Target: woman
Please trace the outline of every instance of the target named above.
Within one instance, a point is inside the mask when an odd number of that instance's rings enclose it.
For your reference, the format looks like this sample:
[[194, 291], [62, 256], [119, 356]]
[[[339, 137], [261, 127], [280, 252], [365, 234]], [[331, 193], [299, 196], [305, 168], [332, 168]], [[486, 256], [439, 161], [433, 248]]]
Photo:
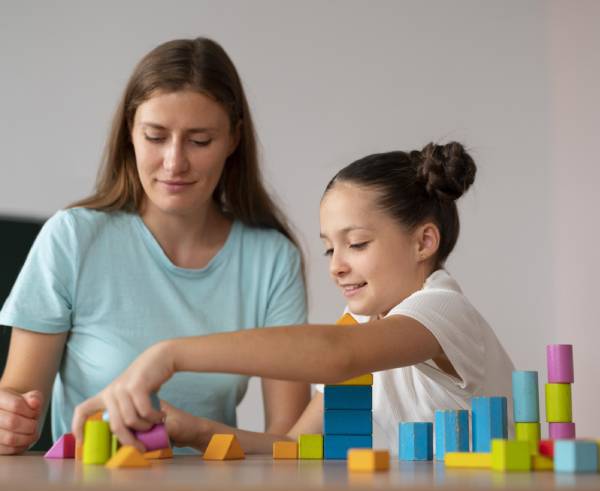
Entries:
[[[0, 455], [24, 452], [37, 439], [37, 429], [52, 388], [53, 438], [69, 431], [74, 407], [106, 386], [144, 349], [157, 342], [171, 337], [213, 332], [215, 325], [232, 331], [250, 327], [302, 323], [307, 318], [301, 256], [285, 221], [265, 190], [259, 173], [253, 123], [238, 74], [226, 53], [214, 41], [200, 38], [193, 40], [176, 40], [160, 45], [144, 57], [134, 71], [117, 110], [108, 141], [105, 158], [94, 195], [53, 216], [42, 229], [0, 315], [0, 324], [13, 326], [9, 356], [0, 384]], [[159, 393], [168, 414], [186, 415], [176, 408], [234, 427], [236, 406], [246, 390], [246, 376], [180, 374]], [[287, 432], [309, 400], [308, 385], [262, 379], [267, 432]], [[123, 431], [128, 422], [116, 417], [111, 419], [112, 431]], [[177, 433], [175, 415], [172, 437], [176, 445], [187, 446], [184, 436]]]

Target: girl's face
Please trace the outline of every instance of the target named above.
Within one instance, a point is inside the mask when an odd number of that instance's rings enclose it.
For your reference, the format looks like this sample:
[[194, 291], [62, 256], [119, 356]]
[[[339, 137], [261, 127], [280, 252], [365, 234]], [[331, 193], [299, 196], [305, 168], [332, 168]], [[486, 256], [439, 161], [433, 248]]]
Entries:
[[346, 299], [350, 310], [356, 314], [373, 316], [384, 315], [392, 308], [421, 287], [426, 278], [423, 249], [417, 230], [410, 234], [392, 217], [376, 206], [377, 192], [372, 189], [341, 181], [335, 184], [325, 195], [321, 203], [320, 212], [321, 233], [330, 261], [330, 274]]
[[227, 158], [235, 149], [238, 136], [231, 133], [228, 115], [221, 105], [206, 95], [190, 90], [169, 93], [159, 92], [139, 106], [135, 114], [131, 134], [140, 180], [146, 195], [144, 214], [194, 215], [210, 206], [213, 192], [217, 185]]

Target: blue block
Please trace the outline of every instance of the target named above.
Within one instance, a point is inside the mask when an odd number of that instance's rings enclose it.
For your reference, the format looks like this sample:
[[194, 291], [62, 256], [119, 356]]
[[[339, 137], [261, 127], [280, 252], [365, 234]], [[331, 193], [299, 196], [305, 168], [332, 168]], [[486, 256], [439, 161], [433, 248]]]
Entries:
[[467, 410], [436, 410], [435, 415], [435, 443], [436, 441], [435, 455], [437, 460], [443, 460], [446, 452], [469, 452], [469, 414]]
[[472, 452], [491, 452], [491, 439], [507, 439], [507, 401], [506, 397], [474, 397], [472, 400]]
[[324, 410], [335, 409], [345, 409], [368, 410], [372, 409], [372, 386], [325, 386], [324, 393]]
[[554, 472], [588, 473], [586, 472], [594, 473], [598, 471], [598, 445], [595, 441], [573, 440], [555, 440], [554, 445]]
[[324, 413], [324, 435], [370, 435], [373, 433], [372, 418], [372, 411], [368, 410], [326, 410]]
[[404, 422], [399, 424], [399, 460], [422, 461], [432, 460], [433, 456], [433, 423], [429, 422]]
[[324, 459], [347, 459], [347, 453], [349, 448], [372, 448], [372, 435], [324, 435]]
[[512, 371], [512, 390], [513, 404], [514, 422], [539, 422], [539, 400], [538, 377], [538, 371]]

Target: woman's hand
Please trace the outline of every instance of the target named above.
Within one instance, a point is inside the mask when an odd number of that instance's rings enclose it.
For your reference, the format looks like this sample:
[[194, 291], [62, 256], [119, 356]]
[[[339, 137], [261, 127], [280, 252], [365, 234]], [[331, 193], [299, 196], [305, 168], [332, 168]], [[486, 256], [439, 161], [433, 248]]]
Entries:
[[22, 394], [9, 389], [0, 389], [0, 455], [18, 454], [27, 450], [39, 438], [38, 427], [39, 420], [44, 406], [43, 395], [41, 391], [35, 390]]
[[165, 423], [168, 435], [173, 445], [179, 447], [192, 447], [204, 452], [214, 432], [213, 422], [207, 419], [195, 416], [173, 406], [166, 402], [161, 400], [161, 409], [166, 414]]
[[83, 440], [83, 429], [86, 419], [91, 415], [104, 409], [108, 411], [111, 431], [123, 445], [133, 445], [141, 451], [145, 450], [143, 444], [136, 439], [132, 431], [144, 431], [149, 429], [155, 424], [162, 422], [165, 415], [160, 411], [152, 407], [150, 395], [158, 390], [174, 373], [174, 366], [169, 347], [169, 340], [155, 345], [145, 351], [117, 378], [102, 391], [95, 396], [85, 401], [76, 407], [72, 423], [72, 431], [79, 445]]

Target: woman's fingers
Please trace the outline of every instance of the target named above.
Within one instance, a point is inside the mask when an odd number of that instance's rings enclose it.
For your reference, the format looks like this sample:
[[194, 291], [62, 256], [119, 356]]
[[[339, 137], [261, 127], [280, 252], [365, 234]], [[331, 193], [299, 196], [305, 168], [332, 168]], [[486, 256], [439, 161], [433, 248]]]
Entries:
[[145, 452], [145, 448], [142, 443], [138, 440], [130, 429], [126, 425], [120, 413], [119, 404], [116, 399], [111, 396], [106, 396], [106, 406], [109, 413], [110, 424], [110, 428], [112, 432], [117, 438], [122, 445], [130, 445], [136, 447], [140, 452]]
[[28, 418], [12, 412], [8, 412], [0, 409], [0, 431], [7, 431], [25, 435], [35, 435], [37, 432], [37, 426], [38, 420], [34, 418]]
[[39, 408], [33, 408], [28, 404], [28, 400], [21, 394], [7, 390], [0, 390], [0, 410], [20, 415], [26, 418], [37, 418], [39, 414]]
[[121, 391], [116, 400], [122, 420], [126, 427], [131, 430], [142, 431], [148, 431], [154, 424], [143, 418], [137, 409], [129, 393]]

